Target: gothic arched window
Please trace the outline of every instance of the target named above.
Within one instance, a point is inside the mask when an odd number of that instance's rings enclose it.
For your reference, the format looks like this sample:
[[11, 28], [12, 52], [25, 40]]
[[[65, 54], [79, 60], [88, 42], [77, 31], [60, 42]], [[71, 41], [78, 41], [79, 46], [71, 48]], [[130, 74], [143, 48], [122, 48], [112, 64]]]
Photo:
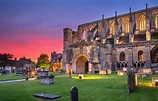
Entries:
[[145, 16], [141, 15], [143, 16], [140, 16], [139, 21], [139, 29], [142, 30], [146, 30], [146, 20]]
[[130, 28], [129, 23], [129, 19], [128, 17], [125, 21], [125, 32], [128, 33]]
[[143, 51], [141, 50], [139, 51], [138, 52], [138, 59], [139, 61], [143, 61], [144, 60]]
[[120, 54], [120, 61], [125, 61], [125, 54], [126, 53], [122, 52]]
[[155, 28], [158, 28], [158, 13], [155, 18]]
[[114, 36], [115, 32], [115, 23], [114, 21], [111, 25], [111, 34], [113, 34]]

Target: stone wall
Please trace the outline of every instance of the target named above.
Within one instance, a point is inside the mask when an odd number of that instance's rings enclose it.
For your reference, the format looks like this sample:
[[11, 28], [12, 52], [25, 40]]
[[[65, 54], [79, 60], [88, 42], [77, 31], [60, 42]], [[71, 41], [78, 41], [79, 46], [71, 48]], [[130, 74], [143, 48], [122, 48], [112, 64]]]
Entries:
[[[146, 8], [147, 9], [133, 12], [130, 9], [129, 13], [121, 15], [117, 15], [116, 11], [114, 17], [106, 18], [105, 20], [103, 15], [102, 18], [103, 19], [79, 25], [77, 31], [73, 31], [72, 29], [68, 28], [63, 29], [64, 35], [64, 39], [63, 45], [64, 43], [63, 52], [63, 68], [67, 70], [73, 70], [74, 73], [77, 73], [78, 67], [76, 67], [76, 63], [80, 57], [85, 57], [86, 60], [82, 61], [85, 64], [81, 64], [82, 69], [84, 69], [83, 72], [88, 71], [89, 73], [93, 73], [96, 71], [104, 70], [109, 68], [113, 70], [117, 69], [121, 69], [123, 67], [150, 67], [152, 63], [150, 54], [153, 47], [158, 47], [157, 45], [158, 43], [158, 39], [152, 39], [151, 36], [152, 33], [158, 33], [158, 27], [157, 29], [154, 23], [154, 22], [156, 16], [158, 7], [148, 8], [146, 5]], [[144, 26], [144, 29], [140, 28], [140, 19], [142, 19], [146, 22], [146, 26]], [[125, 56], [125, 60], [120, 60], [120, 52], [124, 52]], [[127, 28], [126, 21], [129, 20], [129, 29], [128, 32], [126, 26]], [[137, 54], [141, 51], [142, 52], [141, 59], [137, 58], [141, 56]]]

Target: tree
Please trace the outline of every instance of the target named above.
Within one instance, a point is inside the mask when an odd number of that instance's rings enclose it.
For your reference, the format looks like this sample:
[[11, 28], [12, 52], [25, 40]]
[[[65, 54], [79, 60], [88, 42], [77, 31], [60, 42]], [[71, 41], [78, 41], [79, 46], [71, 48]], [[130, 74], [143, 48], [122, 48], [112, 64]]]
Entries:
[[4, 67], [3, 68], [4, 70], [6, 66], [9, 65], [13, 65], [14, 63], [15, 62], [11, 59], [13, 59], [13, 55], [8, 53], [0, 53], [0, 66]]
[[49, 58], [47, 54], [41, 54], [38, 58], [36, 65], [36, 67], [39, 67], [41, 69], [49, 69], [51, 66], [51, 61], [50, 63]]

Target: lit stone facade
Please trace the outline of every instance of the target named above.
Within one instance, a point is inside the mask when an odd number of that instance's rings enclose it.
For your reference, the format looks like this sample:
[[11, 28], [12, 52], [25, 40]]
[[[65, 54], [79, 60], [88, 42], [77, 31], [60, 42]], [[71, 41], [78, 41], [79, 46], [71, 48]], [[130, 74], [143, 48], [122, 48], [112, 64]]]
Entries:
[[78, 26], [78, 30], [74, 32], [71, 28], [66, 28], [63, 30], [64, 32], [63, 65], [63, 69], [67, 70], [71, 70], [75, 73], [95, 73], [101, 70], [110, 69], [115, 70], [122, 69], [122, 67], [133, 67], [137, 69], [141, 68], [152, 67], [157, 66], [158, 60], [158, 6], [150, 8], [146, 5], [146, 9], [141, 10], [132, 12], [130, 8], [129, 13], [120, 15], [119, 14], [118, 16], [116, 11], [114, 17], [107, 18], [105, 19], [102, 15], [102, 19], [97, 21], [92, 22], [83, 24]]

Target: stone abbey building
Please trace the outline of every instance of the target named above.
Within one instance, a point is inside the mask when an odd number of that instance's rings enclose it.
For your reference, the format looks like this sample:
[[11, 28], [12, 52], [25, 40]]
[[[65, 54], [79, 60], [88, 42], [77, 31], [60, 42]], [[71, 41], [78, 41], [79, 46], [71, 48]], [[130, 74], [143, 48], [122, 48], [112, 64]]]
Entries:
[[63, 63], [63, 69], [67, 70], [71, 70], [75, 73], [95, 73], [101, 70], [109, 69], [116, 70], [121, 69], [124, 67], [133, 67], [137, 69], [141, 68], [156, 67], [158, 66], [158, 6], [150, 8], [146, 5], [145, 9], [132, 12], [130, 7], [129, 13], [118, 15], [116, 11], [114, 17], [106, 18], [105, 19], [103, 15], [101, 20], [91, 22], [79, 25], [77, 31], [73, 31], [71, 28], [66, 28], [63, 30], [64, 34]]

